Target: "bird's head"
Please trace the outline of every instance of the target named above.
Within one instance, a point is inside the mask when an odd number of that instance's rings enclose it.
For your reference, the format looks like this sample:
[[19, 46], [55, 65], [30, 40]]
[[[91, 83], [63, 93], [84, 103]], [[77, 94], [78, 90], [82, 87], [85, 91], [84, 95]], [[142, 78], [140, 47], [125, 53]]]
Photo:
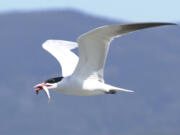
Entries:
[[50, 100], [49, 88], [50, 89], [54, 89], [58, 87], [58, 82], [59, 82], [64, 78], [62, 77], [55, 77], [57, 78], [53, 78], [46, 80], [46, 81], [41, 83], [34, 86], [36, 90], [36, 94], [40, 93], [39, 92], [39, 91], [44, 90], [45, 91], [47, 95], [49, 100]]

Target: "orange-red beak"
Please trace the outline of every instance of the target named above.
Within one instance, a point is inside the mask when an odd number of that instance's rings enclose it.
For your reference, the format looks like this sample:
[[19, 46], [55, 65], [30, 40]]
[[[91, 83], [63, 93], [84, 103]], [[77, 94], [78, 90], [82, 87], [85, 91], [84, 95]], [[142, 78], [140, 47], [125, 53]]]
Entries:
[[38, 84], [34, 86], [35, 90], [36, 90], [36, 94], [38, 94], [40, 90], [43, 90], [43, 86], [50, 87], [51, 85], [50, 84], [46, 84], [45, 82]]

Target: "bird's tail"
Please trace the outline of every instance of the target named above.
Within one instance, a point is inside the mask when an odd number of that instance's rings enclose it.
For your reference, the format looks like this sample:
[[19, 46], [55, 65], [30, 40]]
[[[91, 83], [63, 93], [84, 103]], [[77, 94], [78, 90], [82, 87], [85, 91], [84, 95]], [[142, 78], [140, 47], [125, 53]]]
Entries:
[[109, 88], [107, 92], [104, 93], [109, 94], [114, 94], [118, 92], [135, 92], [133, 90], [123, 89], [125, 88], [120, 88], [113, 86], [109, 85]]

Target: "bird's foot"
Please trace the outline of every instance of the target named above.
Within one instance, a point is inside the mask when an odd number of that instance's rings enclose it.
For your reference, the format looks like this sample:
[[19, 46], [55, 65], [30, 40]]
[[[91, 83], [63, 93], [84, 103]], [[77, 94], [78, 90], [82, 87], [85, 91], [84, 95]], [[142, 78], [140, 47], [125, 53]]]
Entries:
[[108, 90], [110, 91], [106, 91], [105, 94], [116, 94], [118, 92], [115, 90]]

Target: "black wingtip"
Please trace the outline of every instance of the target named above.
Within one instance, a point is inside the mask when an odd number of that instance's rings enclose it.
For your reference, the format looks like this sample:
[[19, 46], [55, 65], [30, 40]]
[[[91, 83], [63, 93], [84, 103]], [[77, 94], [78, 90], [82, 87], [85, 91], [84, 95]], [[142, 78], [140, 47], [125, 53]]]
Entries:
[[165, 23], [168, 25], [179, 25], [176, 23]]
[[[147, 22], [148, 23], [156, 24], [169, 25], [179, 25], [177, 23], [167, 22]], [[145, 23], [146, 23], [146, 22], [145, 22]]]
[[[159, 25], [160, 26], [160, 25], [179, 25], [177, 23], [171, 23], [171, 22], [147, 22], [147, 23], [145, 22], [144, 24], [150, 24], [150, 25], [158, 26]], [[143, 23], [142, 24], [143, 24]]]
[[[129, 30], [130, 32], [138, 30], [147, 28], [156, 27], [170, 25], [178, 25], [176, 23], [164, 22], [142, 22], [138, 23], [135, 23], [123, 24], [120, 26], [123, 27], [125, 30]], [[122, 28], [121, 28], [120, 33], [122, 30]]]

